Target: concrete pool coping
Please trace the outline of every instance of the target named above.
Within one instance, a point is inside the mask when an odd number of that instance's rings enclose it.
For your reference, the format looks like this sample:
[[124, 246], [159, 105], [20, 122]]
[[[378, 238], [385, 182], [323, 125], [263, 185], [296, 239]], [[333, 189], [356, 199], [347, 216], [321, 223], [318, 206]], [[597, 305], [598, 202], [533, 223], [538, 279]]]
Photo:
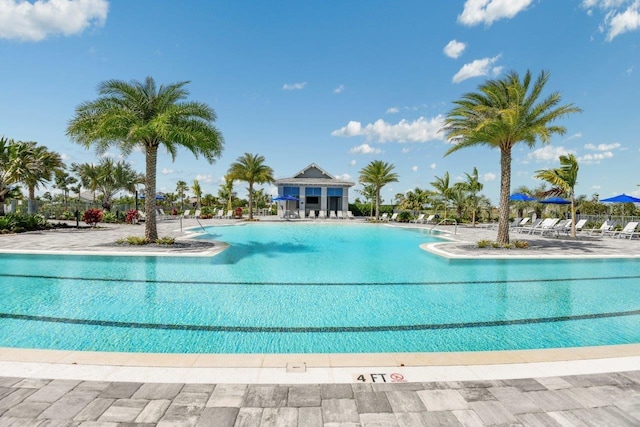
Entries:
[[[611, 372], [640, 369], [640, 343], [608, 346], [552, 349], [441, 353], [301, 354], [261, 354], [257, 355], [116, 353], [0, 348], [0, 375], [48, 378], [107, 379], [117, 381], [186, 382], [277, 383], [304, 383], [353, 382], [356, 373], [401, 373], [409, 381], [471, 380], [478, 379], [523, 378]], [[449, 259], [478, 258], [492, 259], [511, 258], [551, 259], [614, 258], [640, 258], [640, 246], [638, 242], [610, 240], [598, 241], [598, 253], [590, 253], [589, 242], [567, 242], [575, 245], [568, 252], [561, 241], [537, 236], [522, 236], [538, 245], [538, 250], [522, 254], [487, 249], [470, 251], [473, 242], [495, 233], [494, 230], [464, 229], [464, 238], [448, 230], [447, 242], [424, 244], [424, 249]], [[0, 239], [0, 253], [78, 255], [161, 256], [212, 256], [225, 248], [221, 244], [203, 251], [185, 254], [164, 251], [126, 252], [103, 246], [87, 248], [87, 239], [80, 237], [77, 243], [65, 242], [55, 249], [42, 249], [23, 242], [23, 247], [3, 249], [1, 243], [16, 239]], [[170, 229], [177, 238], [186, 239], [193, 237], [198, 223], [187, 229], [190, 234], [176, 230], [174, 223]], [[234, 223], [215, 221], [221, 226]], [[55, 236], [57, 244], [64, 234]], [[303, 368], [305, 372], [294, 372]]]

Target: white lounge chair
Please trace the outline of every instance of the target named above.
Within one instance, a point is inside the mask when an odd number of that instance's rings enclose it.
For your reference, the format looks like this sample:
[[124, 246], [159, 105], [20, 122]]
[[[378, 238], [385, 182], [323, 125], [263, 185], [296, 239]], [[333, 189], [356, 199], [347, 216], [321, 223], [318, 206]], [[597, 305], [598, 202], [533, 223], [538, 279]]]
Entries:
[[316, 217], [315, 210], [310, 210], [309, 213], [308, 218], [310, 219], [314, 219], [315, 221]]
[[201, 210], [197, 209], [196, 209], [193, 215], [193, 218], [197, 218], [196, 219], [200, 218], [201, 214]]
[[345, 219], [345, 217], [343, 213], [343, 211], [337, 211], [337, 218], [340, 219]]
[[424, 222], [424, 218], [425, 214], [420, 214], [416, 219], [411, 221], [411, 222], [416, 223], [422, 223]]
[[631, 239], [635, 235], [640, 235], [640, 233], [635, 231], [638, 226], [639, 222], [628, 222], [622, 230], [616, 231], [608, 231], [604, 233], [613, 237], [619, 238], [622, 237]]
[[520, 233], [528, 233], [530, 234], [533, 229], [535, 229], [541, 225], [544, 220], [541, 218], [537, 218], [537, 219], [533, 221], [530, 225], [525, 225], [518, 227], [516, 227], [516, 231]]
[[326, 219], [326, 212], [324, 210], [320, 210], [318, 214], [318, 219]]
[[607, 220], [605, 220], [599, 228], [595, 228], [587, 230], [584, 231], [588, 232], [590, 236], [597, 234], [603, 236], [613, 228], [613, 223]]
[[347, 218], [350, 219], [355, 219], [354, 215], [353, 215], [352, 211], [347, 211]]
[[389, 220], [390, 221], [397, 221], [398, 213], [396, 212], [397, 213], [393, 213]]
[[532, 229], [529, 234], [535, 234], [539, 233], [541, 235], [553, 229], [560, 220], [558, 219], [560, 218], [548, 218], [544, 220], [543, 221], [539, 226]]
[[184, 211], [182, 216], [184, 217], [182, 218], [189, 218], [191, 217], [190, 210], [188, 209]]
[[337, 216], [335, 211], [331, 210], [329, 214], [329, 218], [332, 219], [337, 219]]
[[233, 210], [228, 210], [226, 215], [225, 216], [226, 219], [232, 219], [234, 215], [234, 214]]
[[436, 215], [434, 214], [432, 214], [427, 217], [427, 218], [423, 220], [424, 223], [429, 224], [434, 222]]
[[384, 212], [380, 218], [381, 221], [388, 221], [389, 219], [388, 215], [385, 211], [385, 214]]

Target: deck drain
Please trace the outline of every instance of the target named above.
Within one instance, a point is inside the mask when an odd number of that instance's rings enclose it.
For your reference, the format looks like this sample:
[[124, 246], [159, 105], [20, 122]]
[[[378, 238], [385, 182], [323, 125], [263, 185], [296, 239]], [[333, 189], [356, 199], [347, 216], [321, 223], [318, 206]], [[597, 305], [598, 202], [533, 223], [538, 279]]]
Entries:
[[289, 373], [305, 373], [306, 371], [306, 364], [304, 363], [287, 363], [286, 368], [286, 372]]

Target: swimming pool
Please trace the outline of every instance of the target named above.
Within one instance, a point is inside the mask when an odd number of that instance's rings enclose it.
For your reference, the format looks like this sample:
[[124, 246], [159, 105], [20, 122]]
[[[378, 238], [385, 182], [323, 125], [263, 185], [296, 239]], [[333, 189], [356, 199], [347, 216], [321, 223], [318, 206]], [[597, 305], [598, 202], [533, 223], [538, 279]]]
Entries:
[[0, 346], [79, 350], [190, 353], [294, 353], [423, 352], [521, 349], [640, 343], [640, 261], [631, 259], [582, 260], [446, 260], [419, 249], [420, 244], [438, 239], [422, 230], [368, 224], [342, 224], [264, 223], [208, 228], [203, 238], [229, 242], [230, 248], [213, 258], [25, 255], [0, 254]]

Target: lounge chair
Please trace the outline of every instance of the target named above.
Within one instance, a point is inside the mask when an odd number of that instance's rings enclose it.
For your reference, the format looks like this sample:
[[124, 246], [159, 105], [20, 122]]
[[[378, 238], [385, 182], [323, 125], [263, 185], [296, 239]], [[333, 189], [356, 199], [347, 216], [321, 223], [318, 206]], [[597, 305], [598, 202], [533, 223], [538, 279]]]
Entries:
[[571, 227], [571, 219], [567, 219], [561, 220], [556, 221], [556, 224], [541, 230], [540, 231], [541, 235], [549, 234], [553, 234], [557, 237], [562, 233], [567, 232]]
[[197, 209], [196, 209], [193, 215], [193, 218], [197, 218], [196, 219], [200, 218], [201, 214], [201, 210]]
[[324, 210], [320, 210], [318, 214], [318, 219], [326, 219], [326, 212]]
[[388, 215], [385, 211], [385, 214], [384, 212], [380, 218], [381, 221], [388, 221], [389, 219]]
[[638, 226], [639, 222], [628, 222], [622, 230], [616, 231], [611, 231], [603, 232], [607, 235], [618, 238], [622, 237], [627, 238], [627, 235], [631, 239], [635, 235], [640, 235], [640, 233], [635, 231]]
[[191, 217], [190, 212], [190, 210], [188, 209], [184, 211], [182, 216], [184, 217], [182, 218], [189, 218]]
[[353, 215], [352, 211], [347, 211], [347, 218], [350, 219], [355, 219], [354, 215]]
[[607, 220], [605, 220], [599, 228], [592, 228], [594, 229], [585, 230], [585, 232], [588, 232], [590, 236], [597, 234], [604, 236], [606, 232], [609, 232], [613, 227], [613, 223]]
[[225, 216], [226, 219], [232, 219], [234, 215], [234, 211], [232, 210], [228, 210], [226, 215]]
[[423, 223], [424, 221], [424, 214], [420, 214], [415, 220], [410, 221], [410, 222], [417, 223]]
[[345, 219], [343, 212], [344, 211], [337, 211], [337, 218], [340, 219]]
[[390, 221], [397, 221], [398, 213], [393, 213], [389, 220]]
[[316, 217], [315, 210], [310, 210], [309, 213], [308, 218], [310, 219], [314, 219], [315, 221]]
[[535, 234], [539, 233], [541, 235], [553, 230], [560, 220], [559, 218], [547, 218], [537, 227], [531, 230], [529, 234]]
[[510, 228], [515, 228], [521, 225], [525, 225], [520, 223], [524, 220], [520, 217], [516, 217], [509, 225]]
[[[528, 217], [524, 217], [526, 218], [517, 218], [510, 224], [510, 228], [515, 230], [518, 231], [529, 223], [530, 218]], [[520, 220], [517, 223], [516, 220]]]
[[337, 219], [337, 216], [335, 211], [331, 210], [329, 213], [329, 218], [332, 219]]
[[[578, 233], [582, 231], [587, 222], [587, 219], [580, 219], [575, 225], [575, 229], [576, 233]], [[571, 229], [571, 225], [569, 224], [568, 232], [570, 233]]]
[[540, 227], [545, 220], [541, 218], [537, 218], [537, 219], [533, 221], [529, 226], [525, 225], [521, 227], [516, 228], [516, 230], [520, 233], [526, 233], [531, 234], [532, 231]]
[[224, 216], [224, 211], [223, 209], [219, 209], [217, 212], [216, 216], [214, 217], [217, 218], [222, 219]]
[[435, 221], [435, 214], [432, 214], [427, 217], [427, 218], [423, 220], [423, 222], [428, 224], [436, 222]]

